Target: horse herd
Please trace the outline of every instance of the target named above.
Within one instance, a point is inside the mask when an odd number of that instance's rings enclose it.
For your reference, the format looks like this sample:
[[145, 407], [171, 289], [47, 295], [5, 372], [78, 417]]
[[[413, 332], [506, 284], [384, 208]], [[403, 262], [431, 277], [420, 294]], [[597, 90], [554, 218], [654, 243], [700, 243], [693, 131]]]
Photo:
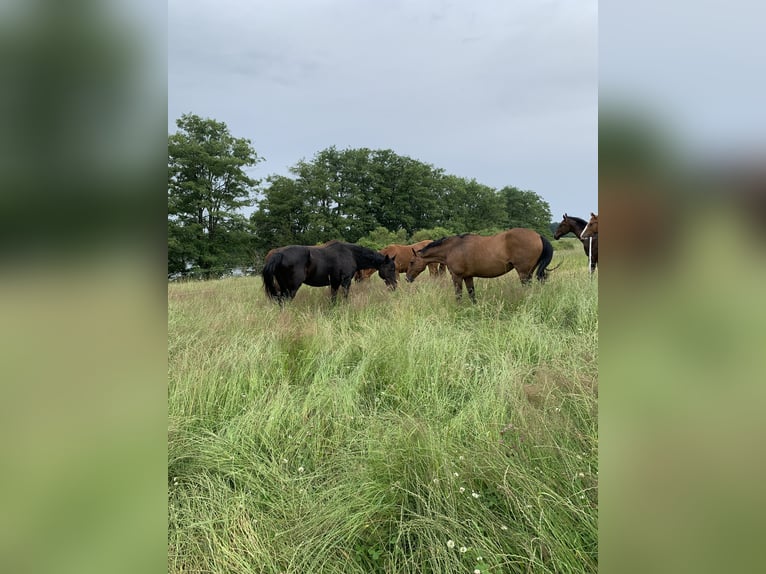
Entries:
[[[468, 233], [446, 237], [434, 241], [426, 240], [410, 245], [390, 245], [378, 251], [354, 244], [333, 240], [317, 246], [294, 245], [276, 248], [267, 253], [262, 274], [266, 295], [282, 305], [285, 301], [293, 299], [302, 284], [319, 287], [330, 285], [331, 300], [335, 303], [339, 289], [346, 299], [352, 280], [364, 281], [377, 271], [389, 289], [396, 289], [400, 272], [405, 274], [406, 281], [411, 282], [428, 267], [432, 275], [442, 274], [446, 268], [451, 274], [457, 300], [461, 300], [464, 282], [471, 301], [475, 303], [474, 277], [488, 278], [499, 277], [515, 268], [522, 283], [527, 284], [534, 276], [541, 282], [545, 280], [554, 250], [550, 242], [536, 231], [525, 228], [513, 228], [491, 236], [482, 236]], [[592, 214], [589, 222], [565, 214], [554, 234], [555, 240], [572, 231], [580, 239], [589, 258], [590, 273], [595, 272], [598, 256], [598, 215]]]

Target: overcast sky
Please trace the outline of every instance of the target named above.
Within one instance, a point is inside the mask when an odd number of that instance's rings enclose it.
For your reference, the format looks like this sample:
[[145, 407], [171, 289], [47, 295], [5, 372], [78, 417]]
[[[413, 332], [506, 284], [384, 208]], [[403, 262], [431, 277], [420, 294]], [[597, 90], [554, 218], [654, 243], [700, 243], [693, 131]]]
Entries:
[[597, 0], [476, 0], [469, 2], [430, 0], [407, 1], [387, 0], [169, 0], [168, 131], [176, 132], [175, 119], [188, 112], [226, 122], [234, 136], [250, 138], [257, 153], [267, 159], [249, 173], [258, 179], [273, 173], [286, 174], [289, 167], [329, 146], [388, 149], [496, 188], [511, 185], [536, 192], [549, 203], [555, 220], [565, 212], [582, 217], [597, 209], [597, 121], [598, 117]]

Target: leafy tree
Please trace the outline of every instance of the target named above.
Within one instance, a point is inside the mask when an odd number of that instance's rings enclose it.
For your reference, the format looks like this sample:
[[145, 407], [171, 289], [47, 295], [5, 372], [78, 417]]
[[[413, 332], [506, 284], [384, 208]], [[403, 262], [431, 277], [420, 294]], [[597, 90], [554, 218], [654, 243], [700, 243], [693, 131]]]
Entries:
[[315, 242], [309, 239], [312, 217], [311, 207], [306, 196], [301, 190], [295, 180], [282, 176], [272, 176], [267, 179], [269, 186], [264, 192], [263, 197], [258, 203], [259, 209], [251, 215], [251, 220], [256, 236], [256, 245], [264, 251], [274, 247], [292, 244], [310, 244]]
[[444, 226], [454, 230], [458, 233], [473, 232], [488, 228], [502, 228], [503, 206], [501, 199], [492, 188], [472, 180], [468, 180], [455, 176], [444, 176], [440, 205], [441, 211], [440, 223]]
[[436, 240], [448, 236], [455, 235], [453, 232], [443, 227], [436, 227], [428, 229], [422, 229], [413, 234], [410, 240], [411, 243], [415, 243], [427, 239]]
[[406, 230], [400, 228], [396, 232], [392, 232], [383, 227], [378, 227], [357, 241], [358, 244], [364, 246], [377, 250], [381, 249], [391, 244], [405, 244], [407, 240]]
[[245, 174], [244, 167], [255, 165], [262, 160], [256, 153], [247, 139], [233, 137], [225, 123], [186, 113], [175, 122], [180, 131], [168, 136], [168, 241], [169, 245], [168, 272], [181, 271], [189, 264], [206, 271], [222, 266], [243, 263], [242, 257], [248, 250], [248, 243], [251, 239], [247, 222], [237, 210], [252, 204], [251, 192], [258, 182]]
[[531, 228], [550, 239], [552, 235], [551, 226], [552, 217], [549, 204], [534, 192], [520, 190], [516, 187], [506, 186], [499, 191], [499, 196], [503, 203], [503, 214], [502, 224], [504, 228], [521, 227]]
[[[251, 218], [259, 234], [259, 243], [265, 247], [291, 243], [313, 244], [332, 239], [343, 239], [354, 243], [379, 227], [387, 229], [403, 229], [406, 235], [420, 228], [437, 224], [441, 171], [419, 161], [395, 154], [392, 150], [372, 150], [365, 148], [339, 150], [331, 147], [317, 153], [311, 161], [301, 160], [289, 170], [294, 177], [289, 185], [284, 178], [273, 178], [264, 193], [264, 198], [259, 204], [259, 212]], [[297, 216], [301, 224], [295, 224]], [[293, 224], [288, 226], [288, 218]]]

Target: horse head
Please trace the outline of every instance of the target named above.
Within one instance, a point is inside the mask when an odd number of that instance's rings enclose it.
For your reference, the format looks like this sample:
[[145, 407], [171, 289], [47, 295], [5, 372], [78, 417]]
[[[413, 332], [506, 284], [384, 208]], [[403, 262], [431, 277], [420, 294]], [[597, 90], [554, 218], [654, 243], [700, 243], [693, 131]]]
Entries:
[[379, 276], [382, 278], [389, 289], [395, 290], [397, 286], [398, 276], [394, 259], [386, 255], [378, 270]]
[[562, 220], [559, 224], [553, 235], [554, 239], [558, 240], [563, 236], [571, 232], [575, 233], [575, 229], [573, 227], [569, 217], [567, 213], [564, 213]]
[[588, 223], [581, 233], [580, 237], [583, 239], [595, 236], [598, 234], [598, 215], [591, 212], [591, 217]]
[[412, 249], [413, 257], [410, 261], [407, 269], [405, 277], [408, 282], [413, 282], [418, 275], [426, 268], [427, 264], [424, 259], [419, 253]]

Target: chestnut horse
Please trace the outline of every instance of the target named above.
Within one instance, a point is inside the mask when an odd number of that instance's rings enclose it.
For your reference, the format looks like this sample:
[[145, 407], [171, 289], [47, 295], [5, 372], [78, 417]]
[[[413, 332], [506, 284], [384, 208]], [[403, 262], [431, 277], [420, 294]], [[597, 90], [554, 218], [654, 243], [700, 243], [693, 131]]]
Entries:
[[598, 237], [598, 215], [591, 212], [591, 217], [589, 221], [580, 235], [580, 238], [583, 239], [591, 237]]
[[481, 236], [473, 234], [464, 234], [440, 239], [415, 252], [408, 269], [406, 279], [411, 282], [424, 270], [427, 264], [435, 262], [446, 264], [452, 276], [456, 296], [459, 301], [462, 296], [462, 285], [464, 281], [472, 302], [476, 303], [473, 280], [474, 277], [493, 278], [504, 274], [515, 268], [523, 284], [529, 283], [536, 268], [537, 279], [542, 282], [546, 276], [546, 268], [552, 260], [553, 248], [547, 239], [534, 230], [523, 228], [514, 228], [492, 236]]
[[[409, 263], [413, 256], [412, 252], [421, 249], [432, 242], [429, 238], [411, 245], [391, 244], [378, 251], [382, 254], [386, 255], [395, 260], [397, 273], [406, 273]], [[445, 271], [445, 266], [437, 263], [433, 263], [428, 265], [430, 275], [442, 275]], [[374, 273], [375, 269], [365, 269], [358, 272], [354, 278], [358, 281], [362, 281], [368, 278]]]
[[598, 237], [581, 238], [580, 236], [587, 225], [586, 221], [577, 217], [569, 216], [565, 213], [562, 220], [554, 233], [554, 239], [558, 240], [563, 236], [571, 232], [582, 242], [586, 256], [589, 257], [590, 265], [590, 273], [594, 272], [597, 266], [598, 260]]
[[353, 244], [334, 241], [321, 246], [288, 246], [275, 249], [269, 252], [262, 274], [265, 292], [269, 298], [278, 301], [281, 305], [287, 300], [293, 299], [302, 283], [312, 286], [330, 286], [331, 300], [335, 303], [338, 289], [342, 288], [343, 296], [347, 298], [352, 278], [357, 270], [370, 267], [376, 268], [388, 287], [392, 289], [396, 289], [398, 276], [393, 260], [371, 249]]

